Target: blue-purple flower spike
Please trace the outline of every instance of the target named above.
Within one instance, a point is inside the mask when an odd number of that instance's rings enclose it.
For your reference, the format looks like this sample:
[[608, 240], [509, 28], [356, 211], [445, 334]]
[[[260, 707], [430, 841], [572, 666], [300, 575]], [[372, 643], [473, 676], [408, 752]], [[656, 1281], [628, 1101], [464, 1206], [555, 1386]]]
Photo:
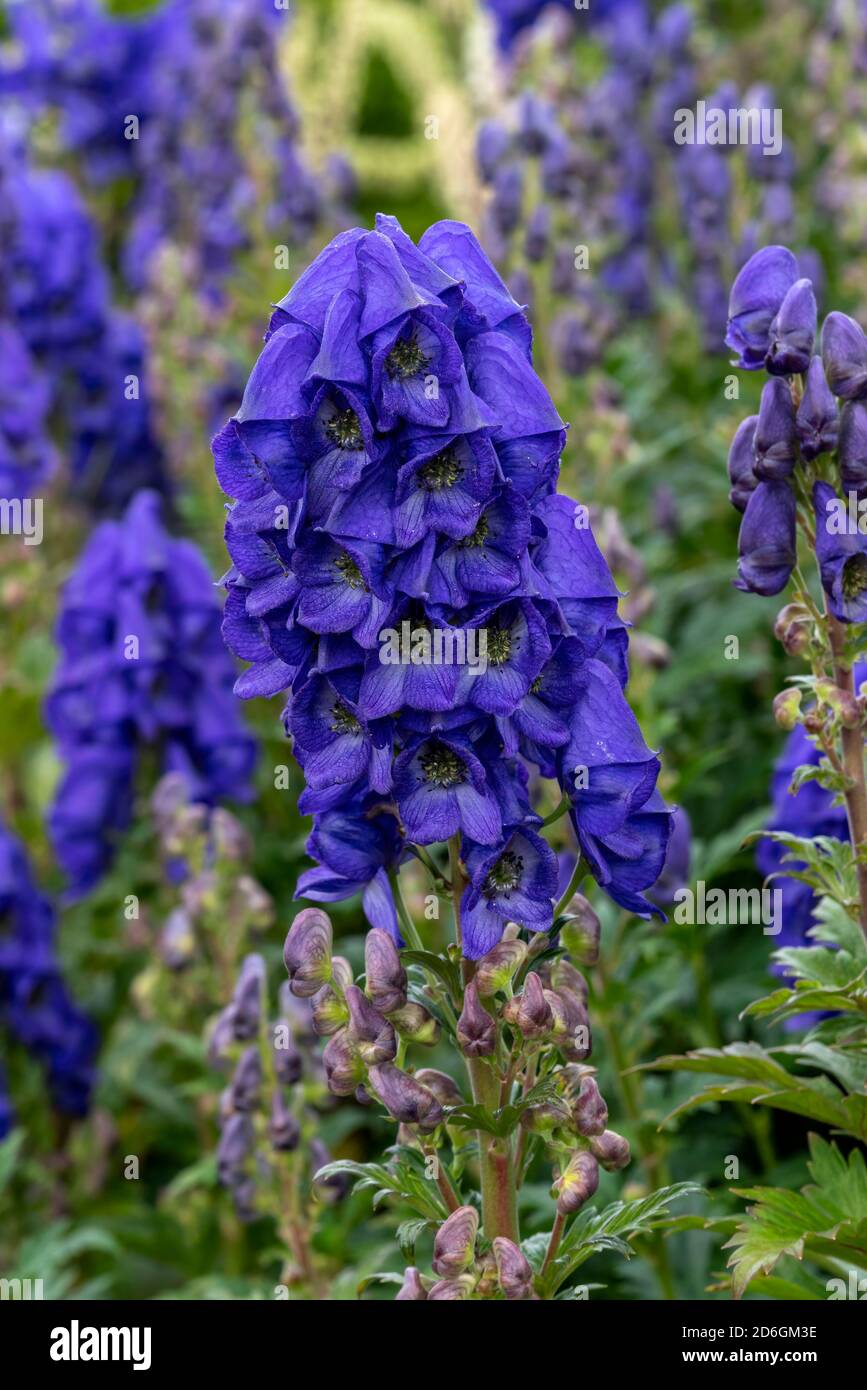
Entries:
[[361, 891], [369, 923], [399, 936], [389, 876], [414, 845], [428, 845], [460, 834], [467, 868], [465, 953], [475, 959], [496, 943], [510, 919], [536, 931], [552, 926], [557, 864], [537, 832], [527, 784], [531, 767], [557, 778], [574, 802], [575, 833], [595, 876], [616, 901], [646, 915], [656, 909], [644, 895], [661, 870], [671, 817], [654, 795], [659, 762], [645, 746], [623, 694], [625, 633], [617, 614], [618, 592], [587, 523], [586, 510], [555, 491], [565, 427], [532, 364], [528, 321], [466, 225], [438, 222], [414, 245], [393, 217], [379, 216], [372, 233], [356, 228], [334, 238], [278, 305], [239, 411], [213, 441], [217, 476], [234, 501], [228, 512], [225, 639], [251, 665], [235, 687], [242, 697], [286, 691], [284, 722], [307, 781], [299, 809], [314, 816], [308, 850], [318, 863], [299, 883], [297, 895], [328, 902]]

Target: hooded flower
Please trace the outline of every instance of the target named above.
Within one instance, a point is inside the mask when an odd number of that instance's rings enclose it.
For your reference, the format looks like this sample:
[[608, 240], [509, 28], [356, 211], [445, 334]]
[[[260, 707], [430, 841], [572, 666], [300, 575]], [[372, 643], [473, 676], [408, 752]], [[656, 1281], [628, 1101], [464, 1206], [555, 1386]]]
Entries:
[[[601, 876], [624, 898], [648, 885], [660, 868], [668, 818], [662, 809], [625, 828], [650, 799], [658, 770], [624, 701], [626, 628], [617, 616], [618, 589], [593, 538], [586, 509], [554, 492], [565, 428], [532, 364], [528, 321], [466, 226], [438, 222], [414, 245], [393, 218], [380, 216], [372, 233], [357, 229], [337, 235], [280, 301], [239, 411], [213, 441], [218, 478], [232, 497], [225, 534], [231, 557], [223, 633], [237, 654], [253, 664], [235, 686], [242, 696], [286, 691], [285, 725], [306, 778], [298, 809], [315, 817], [308, 848], [317, 864], [300, 879], [297, 895], [328, 902], [360, 892], [369, 922], [400, 941], [390, 877], [411, 849], [460, 835], [473, 876], [465, 901], [467, 955], [481, 955], [499, 939], [507, 919], [541, 930], [551, 925], [556, 884], [552, 853], [533, 828], [529, 765], [573, 784], [562, 750], [580, 739], [588, 688], [596, 686], [594, 738], [586, 753], [598, 782], [580, 824]], [[329, 1045], [341, 1086], [358, 1084], [338, 1033]], [[551, 132], [543, 110], [526, 110], [526, 140], [544, 144]], [[605, 799], [620, 808], [599, 819]]]
[[858, 530], [850, 531], [843, 506], [831, 484], [816, 482], [813, 489], [813, 501], [815, 513], [816, 552], [822, 583], [832, 612], [839, 621], [848, 622], [867, 622], [867, 537]]
[[64, 592], [56, 636], [62, 654], [46, 703], [46, 716], [66, 768], [49, 818], [55, 850], [75, 892], [85, 891], [97, 881], [112, 858], [115, 841], [130, 820], [136, 764], [145, 746], [156, 748], [163, 770], [182, 773], [194, 799], [208, 803], [247, 795], [255, 747], [240, 721], [231, 693], [233, 673], [220, 639], [220, 618], [207, 565], [190, 541], [172, 539], [163, 528], [158, 496], [146, 491], [135, 495], [121, 522], [101, 522], [92, 535]]
[[760, 482], [749, 498], [740, 528], [738, 574], [734, 585], [742, 590], [766, 596], [778, 593], [786, 586], [796, 562], [796, 508], [794, 495], [787, 482]]
[[728, 322], [725, 341], [738, 355], [737, 365], [751, 371], [763, 368], [771, 343], [771, 330], [789, 291], [798, 279], [797, 259], [786, 247], [776, 245], [766, 247], [752, 256], [742, 268], [734, 281], [729, 299]]
[[70, 999], [56, 955], [54, 911], [35, 885], [21, 844], [0, 824], [0, 1020], [14, 1038], [43, 1064], [54, 1103], [61, 1112], [75, 1116], [86, 1114], [94, 1078], [94, 1061], [97, 1045], [96, 1030]]

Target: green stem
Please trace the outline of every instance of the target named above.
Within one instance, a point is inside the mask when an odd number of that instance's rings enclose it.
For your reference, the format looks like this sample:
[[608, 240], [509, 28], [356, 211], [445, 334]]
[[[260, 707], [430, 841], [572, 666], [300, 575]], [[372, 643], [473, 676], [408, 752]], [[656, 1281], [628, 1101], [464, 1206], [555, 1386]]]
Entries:
[[562, 897], [555, 907], [554, 920], [564, 911], [571, 899], [578, 890], [583, 880], [589, 872], [589, 866], [580, 853], [568, 885]]
[[[479, 1129], [476, 1133], [478, 1149], [484, 1235], [491, 1241], [497, 1236], [505, 1236], [518, 1244], [520, 1240], [517, 1211], [517, 1196], [511, 1138], [499, 1138]], [[499, 1084], [493, 1068], [481, 1058], [465, 1058], [474, 1102], [493, 1114], [499, 1107]], [[449, 839], [453, 911], [456, 943], [461, 947], [461, 898], [466, 878], [460, 859], [460, 838], [456, 835]], [[473, 977], [474, 965], [470, 960], [463, 960], [462, 967], [465, 984]]]
[[544, 1279], [557, 1253], [561, 1241], [566, 1219], [564, 1214], [558, 1211], [556, 1215], [544, 1261], [539, 1276]]
[[414, 950], [422, 951], [424, 946], [404, 899], [399, 879], [399, 870], [393, 870], [388, 873], [403, 935], [410, 947]]

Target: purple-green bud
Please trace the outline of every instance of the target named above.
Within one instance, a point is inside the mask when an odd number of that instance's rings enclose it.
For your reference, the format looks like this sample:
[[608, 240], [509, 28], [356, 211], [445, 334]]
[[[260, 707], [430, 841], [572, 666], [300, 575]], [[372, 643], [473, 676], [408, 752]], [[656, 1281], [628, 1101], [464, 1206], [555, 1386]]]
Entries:
[[367, 1066], [393, 1060], [397, 1051], [397, 1040], [393, 1026], [382, 1017], [365, 995], [356, 985], [349, 985], [345, 995], [350, 1017], [348, 1028], [349, 1038]]
[[609, 1171], [617, 1171], [626, 1167], [630, 1161], [630, 1147], [628, 1142], [622, 1135], [610, 1130], [605, 1130], [601, 1135], [592, 1137], [589, 1142], [591, 1151], [603, 1168]]
[[276, 1151], [289, 1152], [296, 1150], [300, 1140], [300, 1125], [288, 1107], [279, 1086], [273, 1093], [268, 1133], [271, 1144]]
[[442, 1107], [433, 1092], [391, 1063], [371, 1066], [369, 1073], [369, 1086], [394, 1119], [404, 1124], [417, 1126], [424, 1132], [430, 1132], [443, 1122], [444, 1116]]
[[542, 1101], [525, 1108], [522, 1112], [520, 1121], [523, 1128], [531, 1132], [546, 1136], [552, 1135], [555, 1131], [568, 1125], [570, 1117], [567, 1111], [560, 1105], [553, 1101]]
[[794, 656], [802, 654], [809, 644], [811, 633], [812, 621], [810, 613], [803, 605], [791, 603], [784, 606], [776, 618], [774, 632], [787, 654]]
[[325, 1037], [333, 1036], [349, 1020], [349, 1009], [343, 998], [332, 989], [331, 985], [323, 985], [311, 999], [311, 1015], [314, 1029], [317, 1035]]
[[569, 1215], [579, 1210], [598, 1188], [599, 1174], [598, 1164], [593, 1154], [584, 1150], [579, 1150], [572, 1155], [567, 1166], [561, 1173], [553, 1185], [552, 1194], [556, 1196], [558, 1214]]
[[429, 1291], [427, 1297], [427, 1301], [464, 1301], [470, 1298], [475, 1282], [471, 1276], [462, 1276], [456, 1279], [443, 1279], [434, 1284]]
[[400, 1009], [406, 1004], [407, 975], [401, 964], [397, 947], [388, 932], [379, 928], [374, 928], [368, 933], [365, 943], [366, 994], [383, 1016]]
[[211, 813], [209, 827], [213, 851], [218, 859], [238, 861], [248, 858], [252, 849], [249, 835], [235, 816], [221, 807], [215, 807]]
[[508, 989], [515, 974], [527, 958], [528, 948], [523, 941], [517, 939], [502, 940], [478, 961], [474, 978], [479, 995], [483, 997], [489, 997]]
[[258, 1047], [252, 1044], [241, 1053], [229, 1090], [229, 1103], [233, 1112], [248, 1113], [255, 1109], [259, 1104], [262, 1081], [262, 1066]]
[[332, 943], [332, 926], [327, 914], [318, 908], [307, 908], [297, 914], [286, 938], [283, 955], [293, 994], [300, 997], [309, 997], [315, 994], [322, 985], [330, 981], [332, 973], [331, 957]]
[[456, 1039], [463, 1054], [468, 1057], [478, 1058], [492, 1055], [496, 1049], [497, 1031], [496, 1022], [482, 1005], [475, 980], [471, 980], [466, 986], [462, 1011], [457, 1023]]
[[599, 918], [589, 901], [581, 893], [575, 893], [566, 910], [566, 914], [571, 918], [561, 929], [560, 940], [574, 961], [581, 965], [592, 966], [598, 963], [601, 925]]
[[390, 1021], [402, 1037], [419, 1045], [432, 1046], [440, 1039], [440, 1024], [422, 1005], [409, 1001], [401, 1008], [390, 1013]]
[[237, 1113], [230, 1116], [222, 1128], [217, 1150], [217, 1163], [218, 1177], [221, 1185], [228, 1187], [236, 1180], [246, 1160], [252, 1151], [254, 1143], [254, 1130], [248, 1115]]
[[189, 914], [183, 907], [178, 907], [167, 916], [158, 940], [158, 951], [161, 959], [170, 970], [181, 970], [191, 962], [195, 951], [195, 934], [193, 924]]
[[857, 728], [862, 720], [861, 709], [855, 696], [849, 692], [839, 687], [835, 682], [828, 680], [821, 680], [816, 683], [816, 692], [818, 699], [829, 706], [844, 728]]
[[364, 1080], [365, 1070], [363, 1062], [351, 1042], [347, 1029], [343, 1028], [331, 1038], [324, 1050], [322, 1058], [325, 1068], [328, 1090], [339, 1096], [349, 1096], [353, 1094], [357, 1085]]
[[225, 1069], [229, 1061], [229, 1050], [235, 1039], [234, 1028], [234, 1006], [231, 1002], [217, 1016], [211, 1028], [208, 1044], [208, 1063], [216, 1069]]
[[460, 1088], [450, 1075], [435, 1069], [426, 1068], [416, 1071], [415, 1076], [417, 1081], [428, 1088], [444, 1106], [455, 1106], [463, 1104], [464, 1098]]
[[522, 1033], [525, 1038], [533, 1039], [543, 1037], [551, 1030], [554, 1020], [539, 976], [534, 972], [529, 972], [525, 979], [522, 992], [507, 1003], [503, 1011], [503, 1017], [508, 1024]]
[[552, 987], [558, 990], [565, 989], [571, 990], [586, 1005], [589, 995], [589, 989], [584, 975], [572, 965], [570, 961], [561, 956], [554, 961], [550, 967], [549, 975]]
[[233, 995], [233, 1026], [234, 1036], [237, 1041], [249, 1041], [256, 1037], [260, 1026], [266, 977], [266, 968], [264, 958], [257, 954], [250, 954], [244, 958], [238, 980]]
[[454, 1279], [471, 1268], [475, 1258], [475, 1245], [479, 1224], [479, 1215], [474, 1207], [464, 1206], [454, 1211], [440, 1227], [435, 1238], [432, 1266], [435, 1273], [442, 1278]]
[[802, 697], [801, 689], [789, 688], [778, 693], [773, 699], [773, 712], [774, 718], [779, 727], [786, 731], [791, 731], [797, 725]]
[[578, 1132], [585, 1137], [601, 1135], [604, 1131], [608, 1120], [608, 1109], [594, 1076], [585, 1076], [582, 1080], [578, 1096], [573, 1105], [572, 1110], [573, 1121]]
[[288, 1023], [284, 1022], [275, 1025], [272, 1036], [274, 1067], [278, 1079], [284, 1086], [293, 1086], [300, 1080], [303, 1072], [303, 1058]]
[[422, 1283], [419, 1270], [415, 1267], [411, 1266], [405, 1270], [404, 1281], [396, 1296], [394, 1301], [424, 1301], [428, 1298]]
[[506, 1237], [498, 1236], [493, 1240], [493, 1249], [496, 1262], [499, 1285], [506, 1299], [510, 1301], [526, 1300], [534, 1297], [533, 1282], [533, 1270], [525, 1255], [513, 1241]]

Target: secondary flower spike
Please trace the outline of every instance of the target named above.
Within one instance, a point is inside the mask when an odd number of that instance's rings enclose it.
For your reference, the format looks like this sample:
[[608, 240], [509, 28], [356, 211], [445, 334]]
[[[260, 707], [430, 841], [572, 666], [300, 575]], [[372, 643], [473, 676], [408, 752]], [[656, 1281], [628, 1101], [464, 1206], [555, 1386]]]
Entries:
[[[393, 217], [379, 215], [373, 232], [356, 228], [336, 236], [279, 302], [238, 412], [213, 441], [217, 478], [231, 498], [225, 533], [230, 556], [223, 636], [249, 664], [235, 689], [244, 698], [285, 691], [284, 725], [306, 779], [298, 809], [314, 818], [308, 849], [317, 864], [299, 880], [297, 896], [325, 903], [361, 893], [369, 924], [402, 945], [391, 877], [415, 847], [459, 837], [469, 878], [462, 901], [464, 955], [477, 960], [497, 945], [509, 921], [538, 932], [551, 929], [558, 867], [530, 802], [531, 771], [555, 778], [572, 797], [577, 763], [590, 764], [590, 789], [576, 798], [573, 820], [593, 873], [617, 901], [646, 916], [654, 909], [645, 895], [661, 868], [670, 815], [653, 797], [659, 763], [644, 743], [624, 696], [626, 631], [617, 613], [619, 593], [580, 506], [555, 490], [566, 429], [532, 363], [530, 324], [466, 225], [437, 222], [415, 246]], [[367, 996], [381, 1014], [397, 1009], [405, 983], [379, 939], [368, 964]], [[335, 1067], [347, 1085], [352, 1066], [334, 1044]], [[593, 747], [585, 750], [587, 707], [592, 706]], [[387, 1061], [377, 1069], [394, 1085]]]

